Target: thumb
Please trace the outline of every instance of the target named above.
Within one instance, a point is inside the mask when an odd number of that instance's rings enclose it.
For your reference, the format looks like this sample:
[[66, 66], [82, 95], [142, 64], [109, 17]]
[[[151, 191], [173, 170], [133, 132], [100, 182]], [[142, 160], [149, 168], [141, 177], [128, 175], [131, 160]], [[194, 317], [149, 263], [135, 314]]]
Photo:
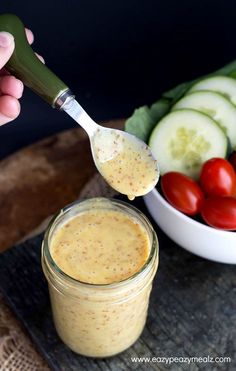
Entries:
[[6, 32], [0, 32], [0, 71], [2, 67], [3, 68], [8, 61], [12, 54], [15, 46], [14, 39], [14, 38], [10, 33]]

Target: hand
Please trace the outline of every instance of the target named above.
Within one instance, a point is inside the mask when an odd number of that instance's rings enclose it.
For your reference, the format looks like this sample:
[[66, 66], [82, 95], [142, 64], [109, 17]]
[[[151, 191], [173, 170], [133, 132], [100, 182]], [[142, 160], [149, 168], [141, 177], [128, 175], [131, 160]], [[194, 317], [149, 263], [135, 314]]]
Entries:
[[[7, 32], [0, 32], [0, 125], [7, 123], [15, 119], [19, 115], [20, 111], [20, 104], [18, 99], [22, 96], [24, 86], [22, 82], [18, 79], [8, 73], [8, 71], [4, 67], [7, 62], [11, 56], [14, 50], [15, 45], [13, 36]], [[26, 29], [26, 35], [29, 43], [31, 44], [34, 38], [33, 34], [30, 30]]]

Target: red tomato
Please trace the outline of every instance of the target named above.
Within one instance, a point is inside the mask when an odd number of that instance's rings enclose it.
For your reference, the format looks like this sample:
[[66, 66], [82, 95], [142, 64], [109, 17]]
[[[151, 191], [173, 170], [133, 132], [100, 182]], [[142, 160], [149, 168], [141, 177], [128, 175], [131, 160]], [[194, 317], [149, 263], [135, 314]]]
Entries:
[[213, 227], [226, 230], [236, 230], [236, 199], [232, 197], [212, 197], [205, 200], [201, 212], [202, 217], [206, 223]]
[[183, 174], [176, 172], [168, 172], [162, 176], [161, 180], [161, 184], [162, 190], [166, 198], [170, 204], [180, 211], [188, 215], [194, 215], [200, 212], [203, 203], [204, 197], [203, 193], [199, 186], [195, 181]]
[[236, 175], [234, 170], [231, 164], [226, 160], [222, 158], [213, 158], [204, 163], [202, 168], [200, 176], [200, 184], [205, 194], [209, 196], [234, 196], [236, 193]]
[[235, 151], [230, 155], [229, 160], [229, 161], [233, 167], [236, 172], [236, 152]]

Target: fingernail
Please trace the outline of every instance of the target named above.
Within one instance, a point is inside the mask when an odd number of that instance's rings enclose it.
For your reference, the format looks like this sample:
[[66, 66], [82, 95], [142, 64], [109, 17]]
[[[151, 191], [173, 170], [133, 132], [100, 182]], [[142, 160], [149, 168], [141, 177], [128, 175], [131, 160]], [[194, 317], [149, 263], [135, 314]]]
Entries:
[[0, 32], [0, 47], [6, 48], [10, 46], [14, 41], [14, 37], [9, 33], [4, 31], [5, 32]]

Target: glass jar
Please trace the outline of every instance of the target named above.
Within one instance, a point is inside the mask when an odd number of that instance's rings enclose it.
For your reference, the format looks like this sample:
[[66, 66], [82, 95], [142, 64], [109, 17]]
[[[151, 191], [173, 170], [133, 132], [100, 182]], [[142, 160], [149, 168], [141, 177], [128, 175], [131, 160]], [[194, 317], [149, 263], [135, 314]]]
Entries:
[[[155, 232], [147, 218], [138, 209], [121, 201], [103, 198], [92, 198], [92, 199], [76, 202], [62, 209], [52, 220], [46, 232], [42, 246], [42, 267], [48, 283], [52, 309], [55, 326], [59, 336], [68, 347], [79, 354], [92, 357], [108, 357], [119, 353], [131, 346], [139, 337], [145, 325], [152, 283], [158, 264], [158, 240]], [[66, 274], [57, 266], [50, 253], [50, 242], [56, 230], [63, 224], [80, 213], [90, 210], [92, 208], [106, 210], [110, 209], [120, 211], [142, 225], [148, 236], [150, 246], [148, 259], [139, 272], [120, 282], [105, 284], [95, 284], [85, 283], [72, 278]]]

